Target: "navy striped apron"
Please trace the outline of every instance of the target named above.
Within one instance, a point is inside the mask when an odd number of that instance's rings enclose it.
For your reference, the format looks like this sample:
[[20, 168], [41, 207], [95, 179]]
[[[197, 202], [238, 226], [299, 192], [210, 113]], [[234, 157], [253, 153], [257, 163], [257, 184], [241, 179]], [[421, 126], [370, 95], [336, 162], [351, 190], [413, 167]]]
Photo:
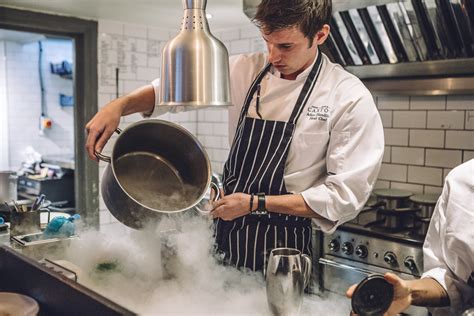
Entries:
[[[264, 193], [268, 195], [280, 195], [289, 194], [286, 189], [284, 181], [284, 173], [285, 165], [296, 124], [314, 88], [321, 69], [321, 53], [319, 53], [317, 59], [306, 80], [288, 122], [259, 119], [247, 117], [248, 110], [253, 96], [259, 87], [261, 81], [272, 65], [268, 63], [253, 82], [247, 94], [240, 116], [235, 136], [231, 147], [229, 156], [224, 166], [223, 179], [224, 191], [226, 195], [238, 192], [249, 193]], [[217, 252], [221, 253], [225, 262], [236, 267], [244, 267], [255, 271], [265, 269], [268, 256], [271, 250], [278, 247], [289, 247], [298, 249], [304, 253], [311, 255], [311, 219], [275, 213], [270, 213], [266, 215], [256, 215], [250, 214], [231, 221], [225, 221], [219, 218], [215, 222]]]

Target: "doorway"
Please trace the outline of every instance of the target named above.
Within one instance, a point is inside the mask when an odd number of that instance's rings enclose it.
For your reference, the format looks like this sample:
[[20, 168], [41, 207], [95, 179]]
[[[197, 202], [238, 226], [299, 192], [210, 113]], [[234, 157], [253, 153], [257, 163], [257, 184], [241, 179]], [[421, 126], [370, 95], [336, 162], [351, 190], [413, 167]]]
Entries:
[[64, 104], [73, 104], [72, 110], [74, 127], [72, 132], [74, 141], [71, 149], [74, 153], [74, 163], [75, 167], [74, 186], [75, 208], [82, 217], [83, 222], [90, 227], [99, 228], [99, 222], [98, 165], [86, 157], [85, 148], [86, 134], [84, 130], [86, 124], [97, 111], [97, 22], [88, 20], [21, 10], [4, 7], [0, 7], [0, 28], [2, 29], [32, 33], [43, 35], [48, 38], [65, 39], [70, 39], [73, 49], [72, 62], [74, 66], [73, 83], [73, 95], [64, 94]]

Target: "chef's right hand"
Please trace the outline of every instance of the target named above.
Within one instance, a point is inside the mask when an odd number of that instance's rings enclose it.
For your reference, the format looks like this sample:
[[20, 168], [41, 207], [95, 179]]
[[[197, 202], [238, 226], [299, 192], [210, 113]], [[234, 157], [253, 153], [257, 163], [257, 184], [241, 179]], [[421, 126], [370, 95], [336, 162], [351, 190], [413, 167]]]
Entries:
[[[397, 315], [404, 311], [410, 306], [412, 301], [411, 292], [409, 285], [407, 281], [400, 278], [392, 273], [385, 273], [384, 277], [386, 281], [393, 285], [394, 289], [394, 297], [392, 303], [387, 311], [383, 316], [387, 316]], [[346, 293], [347, 297], [351, 298], [355, 289], [357, 285], [356, 283], [350, 287]], [[356, 315], [352, 311], [350, 315]]]
[[98, 162], [95, 152], [101, 152], [106, 143], [119, 125], [125, 100], [121, 97], [110, 102], [95, 115], [86, 125], [86, 130], [88, 134], [86, 144], [86, 148], [89, 158]]

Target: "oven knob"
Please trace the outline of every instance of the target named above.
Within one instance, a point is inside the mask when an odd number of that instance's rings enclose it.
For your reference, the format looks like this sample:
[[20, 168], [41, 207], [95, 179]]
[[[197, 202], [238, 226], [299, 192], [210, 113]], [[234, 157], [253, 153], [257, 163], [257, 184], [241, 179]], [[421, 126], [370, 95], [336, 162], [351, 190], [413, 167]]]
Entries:
[[339, 241], [336, 239], [332, 239], [334, 240], [331, 240], [328, 246], [330, 251], [334, 251], [335, 252], [339, 250], [339, 245], [340, 247]]
[[384, 261], [388, 264], [392, 265], [397, 263], [397, 259], [395, 254], [391, 252], [386, 252], [384, 256]]
[[416, 263], [413, 258], [414, 257], [407, 257], [404, 262], [404, 264], [409, 270], [413, 271], [417, 269], [416, 264]]
[[349, 242], [345, 242], [344, 244], [343, 242], [342, 249], [341, 247], [343, 253], [347, 255], [351, 255], [353, 252], [353, 247], [351, 243]]
[[358, 257], [363, 258], [367, 257], [368, 253], [367, 247], [363, 245], [356, 246], [355, 253]]

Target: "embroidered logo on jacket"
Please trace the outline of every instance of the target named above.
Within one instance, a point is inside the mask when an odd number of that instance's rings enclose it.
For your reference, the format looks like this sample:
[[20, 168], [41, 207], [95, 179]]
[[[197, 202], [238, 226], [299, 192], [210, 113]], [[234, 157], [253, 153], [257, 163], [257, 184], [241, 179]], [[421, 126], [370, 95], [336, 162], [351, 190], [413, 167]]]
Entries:
[[329, 107], [327, 106], [309, 106], [307, 114], [307, 117], [311, 120], [327, 121], [329, 117]]

